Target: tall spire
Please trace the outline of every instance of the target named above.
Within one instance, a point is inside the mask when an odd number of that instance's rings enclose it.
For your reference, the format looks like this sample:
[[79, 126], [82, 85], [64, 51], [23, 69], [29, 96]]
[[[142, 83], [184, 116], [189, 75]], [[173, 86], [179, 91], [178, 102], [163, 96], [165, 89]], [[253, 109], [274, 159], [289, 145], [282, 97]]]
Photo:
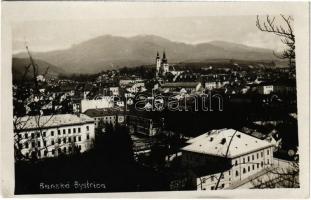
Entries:
[[164, 50], [163, 52], [163, 56], [162, 61], [163, 63], [167, 63], [167, 60], [166, 55]]
[[159, 52], [157, 50], [157, 55], [156, 59], [160, 59]]

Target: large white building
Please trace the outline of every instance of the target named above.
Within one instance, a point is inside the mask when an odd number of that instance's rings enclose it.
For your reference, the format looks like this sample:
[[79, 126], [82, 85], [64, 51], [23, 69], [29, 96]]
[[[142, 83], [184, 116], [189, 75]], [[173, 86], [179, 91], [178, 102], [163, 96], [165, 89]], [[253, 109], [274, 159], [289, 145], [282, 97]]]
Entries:
[[91, 118], [83, 114], [78, 115], [68, 114], [56, 114], [58, 115], [42, 116], [25, 116], [16, 120], [16, 124], [14, 132], [15, 147], [18, 149], [18, 154], [19, 152], [26, 158], [36, 157], [38, 158], [55, 157], [61, 154], [69, 154], [78, 149], [80, 152], [84, 152], [92, 148], [95, 139], [94, 124], [94, 120]]
[[122, 110], [118, 110], [113, 108], [108, 108], [110, 109], [89, 109], [84, 112], [86, 115], [94, 119], [95, 124], [95, 128], [98, 128], [100, 124], [101, 123], [106, 124], [110, 124], [114, 126], [117, 124], [124, 124], [125, 122], [125, 116], [123, 111]]
[[[214, 130], [199, 136], [188, 141], [190, 144], [182, 149], [182, 161], [183, 165], [195, 168], [197, 167], [206, 168], [206, 175], [204, 173], [197, 177], [197, 190], [211, 190], [215, 189], [218, 179], [221, 178], [217, 189], [227, 188], [238, 182], [242, 181], [251, 176], [261, 172], [264, 169], [270, 167], [273, 163], [273, 145], [267, 141], [256, 138], [235, 130], [233, 129], [223, 129], [219, 130]], [[215, 171], [207, 169], [216, 165], [220, 167], [227, 165], [227, 169]], [[223, 173], [222, 177], [220, 177], [222, 171]]]
[[80, 105], [80, 112], [82, 113], [89, 109], [99, 109], [110, 108], [114, 107], [114, 97], [112, 96], [103, 96], [102, 98], [98, 99], [82, 99]]

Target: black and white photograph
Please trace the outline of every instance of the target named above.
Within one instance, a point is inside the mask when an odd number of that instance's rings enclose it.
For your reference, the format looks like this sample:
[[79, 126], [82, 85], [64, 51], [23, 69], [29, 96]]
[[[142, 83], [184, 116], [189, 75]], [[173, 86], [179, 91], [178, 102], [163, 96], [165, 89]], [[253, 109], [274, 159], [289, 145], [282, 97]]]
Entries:
[[[46, 3], [38, 2], [15, 4], [2, 8], [3, 13], [10, 17], [9, 50], [2, 48], [2, 52], [9, 52], [9, 65], [2, 65], [9, 73], [7, 89], [12, 96], [6, 96], [12, 107], [2, 111], [2, 118], [13, 130], [0, 133], [12, 141], [7, 147], [12, 149], [11, 167], [14, 174], [13, 181], [14, 195], [89, 193], [113, 193], [193, 191], [205, 195], [218, 191], [250, 191], [287, 191], [305, 188], [306, 184], [301, 180], [309, 177], [308, 171], [301, 174], [302, 168], [309, 169], [308, 160], [309, 123], [304, 112], [308, 112], [308, 89], [300, 88], [309, 86], [308, 79], [302, 79], [296, 71], [308, 69], [306, 60], [298, 62], [298, 57], [302, 58], [306, 51], [299, 55], [297, 41], [302, 41], [298, 33], [303, 29], [302, 13], [295, 15], [298, 7], [308, 7], [307, 3], [293, 3], [292, 8], [284, 2], [272, 4], [271, 11], [259, 12], [261, 3], [239, 2], [242, 6], [235, 11], [238, 5], [233, 2], [212, 3], [208, 2], [175, 3], [169, 2], [96, 2]], [[223, 3], [229, 12], [217, 13]], [[301, 46], [308, 50], [309, 38]], [[268, 5], [263, 3], [262, 9]]]

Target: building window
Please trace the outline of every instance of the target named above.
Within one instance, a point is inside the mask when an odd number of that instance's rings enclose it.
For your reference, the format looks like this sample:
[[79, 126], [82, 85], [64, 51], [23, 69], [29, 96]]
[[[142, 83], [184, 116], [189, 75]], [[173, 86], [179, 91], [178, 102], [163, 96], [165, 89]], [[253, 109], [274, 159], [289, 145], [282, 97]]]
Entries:
[[269, 159], [267, 159], [267, 164], [269, 164]]
[[211, 176], [211, 182], [215, 181], [214, 180], [214, 176]]
[[252, 168], [253, 171], [255, 169], [255, 165], [253, 163]]
[[261, 167], [263, 167], [263, 161], [261, 161]]
[[254, 160], [254, 155], [252, 155], [252, 160]]
[[257, 159], [259, 159], [259, 153], [257, 153]]
[[64, 128], [63, 130], [63, 134], [66, 134], [66, 130]]
[[68, 134], [71, 134], [71, 129], [68, 129]]
[[223, 189], [225, 186], [224, 182], [221, 186]]
[[35, 148], [35, 142], [32, 142], [32, 148]]
[[66, 141], [66, 138], [63, 138], [63, 142], [65, 145]]
[[51, 136], [54, 136], [54, 131], [51, 131]]
[[64, 147], [63, 150], [64, 153], [68, 152], [67, 151], [66, 147]]
[[40, 137], [40, 133], [38, 131], [37, 136], [38, 139]]
[[248, 162], [250, 162], [250, 157], [248, 155], [247, 160], [248, 158]]
[[243, 158], [243, 164], [245, 164], [245, 158]]
[[37, 155], [39, 156], [37, 157], [41, 157], [41, 151], [38, 151]]
[[86, 130], [89, 131], [89, 126], [86, 126]]
[[43, 137], [46, 137], [46, 132], [43, 132]]
[[81, 136], [79, 136], [78, 139], [78, 141], [81, 141]]
[[75, 143], [76, 141], [76, 137], [73, 137], [74, 141]]
[[69, 144], [71, 142], [71, 138], [69, 136], [68, 140]]
[[76, 133], [76, 128], [73, 128], [73, 133]]
[[58, 154], [61, 154], [62, 153], [60, 147], [58, 150]]
[[231, 175], [231, 171], [229, 169], [228, 174]]
[[34, 133], [31, 133], [31, 138], [34, 139]]
[[235, 164], [236, 167], [238, 165], [238, 161], [236, 159]]
[[26, 132], [24, 136], [27, 140], [28, 137], [28, 134]]
[[44, 146], [48, 145], [47, 144], [45, 140], [43, 142]]
[[61, 131], [59, 129], [58, 131], [58, 135], [61, 135]]
[[261, 157], [263, 157], [263, 152], [261, 152]]
[[248, 166], [248, 172], [250, 172], [250, 166]]
[[81, 128], [78, 128], [78, 133], [82, 132], [81, 131]]
[[44, 152], [44, 156], [47, 156], [48, 152], [46, 149]]
[[59, 137], [58, 142], [60, 145], [61, 143], [61, 139]]
[[221, 174], [221, 179], [224, 179], [224, 174]]
[[89, 140], [89, 134], [87, 134], [87, 140]]
[[69, 146], [68, 151], [71, 152], [72, 150], [71, 146], [70, 148]]
[[55, 150], [53, 148], [52, 153], [53, 156], [55, 154]]
[[28, 142], [25, 143], [25, 148], [28, 148], [29, 146]]
[[259, 163], [257, 163], [257, 168], [259, 168]]
[[267, 155], [269, 155], [269, 150], [267, 150]]
[[244, 167], [243, 169], [243, 174], [247, 173], [246, 172], [246, 169]]
[[212, 185], [211, 190], [214, 190], [214, 186], [213, 187]]
[[54, 140], [52, 140], [51, 143], [51, 145], [54, 145]]

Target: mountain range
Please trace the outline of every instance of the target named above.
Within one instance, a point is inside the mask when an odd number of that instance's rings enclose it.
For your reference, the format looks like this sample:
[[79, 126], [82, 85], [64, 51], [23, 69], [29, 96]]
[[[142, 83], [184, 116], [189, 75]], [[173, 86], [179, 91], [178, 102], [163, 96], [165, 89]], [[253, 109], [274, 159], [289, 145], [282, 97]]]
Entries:
[[[132, 37], [124, 37], [108, 35], [104, 35], [80, 43], [72, 46], [68, 49], [45, 52], [32, 52], [33, 57], [52, 66], [52, 70], [56, 73], [96, 73], [103, 70], [120, 68], [126, 66], [128, 67], [153, 64], [158, 50], [161, 54], [165, 50], [169, 63], [184, 62], [203, 62], [212, 59], [222, 59], [255, 60], [276, 60], [271, 49], [258, 48], [229, 42], [219, 41], [214, 41], [206, 43], [190, 44], [172, 41], [155, 35], [140, 35]], [[20, 59], [28, 57], [27, 53], [24, 52], [13, 55], [13, 61], [18, 58]], [[13, 69], [17, 70], [20, 68], [14, 65], [17, 61], [13, 62]]]
[[[26, 67], [30, 65], [30, 60], [27, 58], [13, 58], [12, 63], [12, 68], [13, 80], [17, 80], [28, 79], [33, 77], [33, 69], [34, 68], [30, 67], [27, 73], [25, 75]], [[38, 70], [38, 74], [44, 74], [46, 73], [48, 78], [55, 78], [59, 76], [61, 74], [66, 74], [66, 73], [61, 67], [57, 67], [51, 64], [41, 60], [37, 59], [35, 59], [37, 66], [39, 66]]]

